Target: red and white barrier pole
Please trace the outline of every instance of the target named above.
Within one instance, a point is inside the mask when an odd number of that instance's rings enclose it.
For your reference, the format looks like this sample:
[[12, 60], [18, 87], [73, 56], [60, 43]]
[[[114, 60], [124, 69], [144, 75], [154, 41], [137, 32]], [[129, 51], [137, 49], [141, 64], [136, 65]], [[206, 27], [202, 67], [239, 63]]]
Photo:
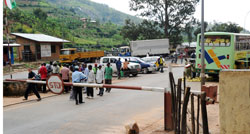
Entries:
[[[158, 87], [152, 87], [140, 86], [142, 87], [136, 86], [131, 86], [119, 85], [103, 84], [97, 84], [81, 83], [75, 83], [67, 82], [63, 82], [63, 85], [68, 86], [85, 87], [91, 87], [108, 88], [116, 88], [121, 89], [138, 90], [149, 91], [160, 92], [164, 92], [165, 90], [169, 91], [171, 91], [166, 89], [168, 88]], [[29, 80], [23, 80], [9, 79], [5, 79], [6, 82], [24, 82], [38, 84], [46, 84], [46, 81]]]

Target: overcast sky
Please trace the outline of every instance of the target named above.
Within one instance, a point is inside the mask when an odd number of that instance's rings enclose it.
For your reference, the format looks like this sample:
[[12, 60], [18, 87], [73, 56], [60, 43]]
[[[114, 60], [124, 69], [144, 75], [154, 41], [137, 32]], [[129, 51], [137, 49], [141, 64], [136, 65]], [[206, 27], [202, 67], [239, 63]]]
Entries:
[[[218, 22], [233, 22], [238, 24], [243, 27], [244, 27], [244, 21], [246, 29], [250, 30], [250, 0], [204, 0], [205, 2], [205, 21], [209, 22], [213, 22], [214, 20]], [[91, 0], [100, 3], [107, 4], [108, 6], [125, 13], [133, 15], [136, 15], [136, 12], [130, 11], [129, 10], [129, 0]], [[196, 8], [196, 12], [194, 16], [196, 18], [200, 20], [201, 13], [201, 9], [200, 2], [199, 4]]]

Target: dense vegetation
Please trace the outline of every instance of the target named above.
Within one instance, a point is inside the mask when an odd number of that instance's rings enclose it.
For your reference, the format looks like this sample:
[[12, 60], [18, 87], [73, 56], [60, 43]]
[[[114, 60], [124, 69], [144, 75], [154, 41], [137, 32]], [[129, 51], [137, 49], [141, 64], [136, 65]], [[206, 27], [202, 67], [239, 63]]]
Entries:
[[[16, 0], [17, 4], [17, 8], [11, 10], [7, 10], [7, 14], [10, 25], [10, 32], [33, 33], [41, 33], [66, 39], [72, 42], [66, 46], [72, 47], [72, 45], [77, 46], [86, 47], [90, 49], [98, 48], [99, 49], [108, 49], [115, 46], [124, 45], [128, 44], [127, 40], [122, 38], [120, 34], [120, 30], [127, 17], [137, 22], [141, 20], [137, 18], [132, 16], [130, 16], [112, 9], [105, 5], [92, 2], [88, 0]], [[82, 22], [81, 18], [85, 18], [86, 20]]]

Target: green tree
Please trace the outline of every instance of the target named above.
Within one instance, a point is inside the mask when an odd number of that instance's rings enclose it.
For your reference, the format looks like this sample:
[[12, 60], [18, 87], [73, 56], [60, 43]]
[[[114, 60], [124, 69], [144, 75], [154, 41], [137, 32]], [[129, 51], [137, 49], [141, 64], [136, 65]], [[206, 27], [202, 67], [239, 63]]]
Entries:
[[38, 18], [41, 20], [46, 20], [47, 18], [48, 17], [46, 12], [44, 12], [41, 8], [37, 8], [33, 10], [33, 14]]
[[128, 19], [126, 20], [125, 21], [125, 25], [121, 30], [121, 34], [125, 39], [128, 38], [130, 40], [137, 40], [140, 34], [139, 27], [133, 22], [129, 19]]
[[139, 15], [143, 17], [147, 17], [155, 21], [159, 22], [160, 26], [164, 29], [165, 37], [169, 39], [169, 36], [173, 36], [177, 36], [172, 34], [180, 34], [179, 30], [180, 26], [184, 24], [189, 20], [191, 19], [191, 15], [193, 15], [195, 11], [195, 7], [199, 0], [130, 0], [130, 9], [134, 11], [140, 11]]
[[126, 20], [125, 25], [122, 29], [121, 31], [121, 35], [125, 38], [128, 38], [130, 40], [137, 40], [154, 39], [161, 38], [163, 37], [163, 33], [160, 28], [158, 23], [153, 21], [145, 20], [141, 21], [143, 22], [139, 24], [136, 24], [130, 20]]
[[213, 26], [212, 27], [209, 31], [216, 32], [230, 32], [235, 33], [239, 33], [244, 29], [241, 27], [237, 25], [239, 24], [229, 22], [227, 23], [222, 23], [214, 22]]
[[193, 19], [189, 21], [189, 22], [185, 24], [184, 31], [186, 33], [189, 45], [190, 45], [190, 44], [193, 40], [194, 27], [197, 21], [193, 18]]
[[[194, 34], [197, 39], [197, 36], [200, 32], [201, 34], [201, 23], [197, 21], [196, 24], [197, 22], [198, 27], [195, 29]], [[204, 22], [204, 32], [208, 31], [207, 30], [208, 24], [207, 22]]]

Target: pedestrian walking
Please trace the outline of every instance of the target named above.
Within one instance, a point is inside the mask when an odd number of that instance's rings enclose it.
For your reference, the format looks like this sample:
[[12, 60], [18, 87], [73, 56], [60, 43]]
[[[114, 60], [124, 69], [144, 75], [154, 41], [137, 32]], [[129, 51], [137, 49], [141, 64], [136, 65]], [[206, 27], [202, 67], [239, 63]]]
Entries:
[[95, 76], [98, 69], [97, 64], [95, 64], [93, 69]]
[[[88, 78], [87, 82], [90, 84], [93, 84], [95, 81], [95, 75], [93, 70], [92, 69], [92, 65], [89, 65], [88, 67], [89, 71]], [[87, 87], [87, 98], [93, 98], [94, 96], [93, 87]]]
[[60, 73], [60, 69], [56, 62], [54, 62], [53, 65], [52, 69], [53, 69], [52, 73], [55, 74], [59, 74]]
[[117, 62], [116, 60], [116, 65], [118, 78], [119, 80], [121, 76], [120, 72], [121, 66], [122, 65], [120, 59], [120, 57]]
[[[65, 82], [69, 82], [69, 71], [70, 73], [69, 67], [68, 69], [66, 64], [64, 65], [63, 66], [63, 67], [60, 72], [62, 76], [62, 80]], [[65, 91], [67, 94], [69, 90], [69, 86], [64, 86]]]
[[189, 61], [185, 58], [185, 73], [187, 77], [187, 78], [191, 78], [191, 65]]
[[[102, 69], [102, 65], [99, 65], [96, 75], [96, 83], [98, 84], [102, 84], [104, 80], [104, 71]], [[99, 90], [99, 94], [96, 95], [103, 96], [104, 88], [100, 87]]]
[[[72, 82], [72, 74], [74, 71], [74, 67], [73, 66], [69, 66], [70, 71], [69, 72], [69, 82]], [[74, 91], [75, 90], [71, 90], [72, 89], [71, 85], [70, 87], [69, 91], [70, 89], [71, 91], [70, 92], [70, 100], [75, 100], [75, 96], [73, 95], [75, 95]]]
[[129, 63], [126, 58], [124, 63], [123, 61], [123, 68], [124, 76], [127, 76], [125, 77], [129, 76], [129, 70], [128, 65]]
[[[83, 64], [84, 68], [83, 72], [86, 77], [86, 79], [82, 81], [82, 83], [86, 83], [88, 79], [89, 74], [89, 70], [86, 64], [84, 62], [84, 66]], [[84, 87], [84, 93], [86, 93], [87, 89], [87, 87]]]
[[183, 63], [183, 56], [184, 58], [183, 53], [180, 54], [181, 64]]
[[61, 70], [63, 67], [61, 63], [58, 64], [59, 68], [59, 72], [61, 72]]
[[176, 52], [175, 54], [175, 62], [177, 65], [178, 58], [178, 54]]
[[161, 55], [160, 57], [157, 61], [159, 65], [160, 71], [161, 73], [165, 72], [163, 70], [163, 62], [164, 64], [163, 57]]
[[[86, 76], [81, 72], [79, 72], [79, 66], [75, 66], [75, 70], [72, 74], [72, 79], [73, 83], [79, 83], [82, 81], [80, 80], [86, 79]], [[80, 87], [73, 87], [74, 93], [76, 104], [77, 106], [80, 102], [80, 104], [83, 103], [84, 103], [82, 96], [82, 88]]]
[[[41, 67], [38, 72], [41, 76], [41, 80], [44, 81], [46, 81], [47, 75], [46, 63], [43, 63]], [[46, 93], [46, 86], [44, 83], [42, 86], [42, 92], [45, 93]]]
[[84, 64], [85, 69], [84, 70], [84, 74], [88, 79], [89, 71], [89, 70], [86, 64]]
[[[28, 95], [30, 91], [33, 91], [37, 97], [38, 98], [37, 101], [40, 101], [41, 99], [41, 98], [36, 88], [36, 85], [33, 83], [28, 83], [28, 85], [25, 92], [24, 97], [23, 101], [24, 100], [28, 100]], [[30, 80], [34, 80], [36, 75], [32, 70], [30, 67], [28, 70], [29, 74], [28, 72], [28, 79]]]
[[[104, 71], [105, 77], [104, 75], [105, 79], [105, 84], [112, 84], [112, 77], [113, 71], [111, 67], [110, 68], [110, 63], [107, 63], [107, 67], [105, 69], [105, 73]], [[106, 88], [106, 92], [110, 93], [111, 89], [112, 88]]]
[[52, 67], [53, 65], [51, 60], [49, 64], [46, 64], [47, 74], [47, 76], [51, 75], [52, 71], [53, 71]]

